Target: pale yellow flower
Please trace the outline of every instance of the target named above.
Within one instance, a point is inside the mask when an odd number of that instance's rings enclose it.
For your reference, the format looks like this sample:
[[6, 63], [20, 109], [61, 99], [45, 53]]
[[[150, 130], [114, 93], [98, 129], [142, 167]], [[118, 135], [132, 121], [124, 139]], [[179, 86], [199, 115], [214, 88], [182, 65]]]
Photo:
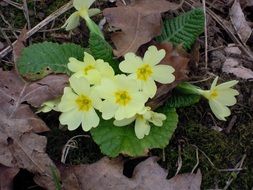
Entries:
[[95, 60], [93, 56], [85, 52], [84, 53], [84, 58], [83, 62], [78, 60], [75, 58], [69, 58], [69, 60], [68, 67], [70, 71], [74, 72], [74, 76], [79, 77], [85, 77], [90, 83], [91, 84], [100, 84], [102, 78], [113, 78], [114, 76], [114, 71], [112, 67], [106, 62], [105, 62], [101, 59]]
[[236, 100], [235, 96], [240, 94], [239, 93], [237, 90], [230, 88], [232, 87], [238, 83], [238, 81], [234, 80], [217, 85], [218, 77], [216, 77], [211, 86], [211, 89], [209, 90], [205, 90], [197, 89], [197, 91], [207, 99], [209, 100], [209, 104], [212, 111], [216, 117], [220, 120], [227, 120], [224, 118], [228, 116], [231, 114], [230, 109], [226, 106], [231, 106], [235, 104], [236, 104]]
[[70, 15], [70, 16], [66, 21], [64, 25], [61, 27], [65, 27], [66, 30], [71, 30], [75, 28], [79, 25], [80, 21], [80, 17], [84, 18], [86, 21], [90, 22], [90, 17], [95, 15], [101, 12], [99, 9], [95, 8], [90, 8], [90, 6], [96, 1], [94, 0], [74, 0], [73, 3], [74, 8], [77, 10], [77, 11]]
[[106, 120], [110, 119], [114, 116], [116, 120], [121, 120], [125, 118], [129, 118], [132, 117], [138, 112], [142, 110], [147, 99], [139, 90], [135, 80], [131, 79], [124, 75], [116, 75], [114, 79], [105, 79], [107, 78], [102, 79], [101, 84], [102, 85], [97, 86], [96, 89], [100, 97], [104, 100], [101, 105], [100, 111], [102, 112], [102, 117]]
[[64, 112], [60, 116], [59, 120], [62, 125], [67, 125], [69, 130], [75, 130], [81, 123], [83, 131], [88, 131], [92, 128], [98, 126], [100, 120], [95, 110], [98, 109], [102, 102], [101, 100], [93, 90], [90, 86], [89, 82], [84, 78], [77, 78], [73, 76], [69, 79], [70, 83], [70, 87], [65, 87], [63, 96], [62, 96], [60, 104], [58, 106], [60, 112]]
[[55, 111], [59, 111], [58, 106], [58, 105], [60, 102], [60, 98], [58, 98], [56, 99], [47, 101], [43, 103], [36, 113], [40, 113], [41, 112], [45, 113], [49, 112], [53, 110]]
[[144, 138], [144, 136], [149, 134], [150, 130], [150, 126], [151, 127], [149, 123], [151, 122], [152, 123], [156, 126], [161, 126], [163, 125], [163, 121], [166, 120], [166, 116], [164, 114], [153, 112], [150, 107], [144, 107], [142, 111], [138, 113], [134, 116], [133, 117], [121, 120], [115, 120], [114, 123], [115, 126], [123, 126], [128, 125], [133, 122], [135, 121], [135, 125], [134, 127], [135, 133], [138, 139], [140, 139]]
[[165, 50], [161, 49], [162, 50], [156, 50], [158, 49], [154, 46], [150, 46], [146, 52], [143, 59], [141, 57], [137, 56], [133, 53], [128, 53], [124, 56], [125, 60], [121, 62], [119, 66], [120, 70], [126, 73], [130, 73], [130, 77], [136, 79], [139, 86], [140, 86], [140, 90], [142, 90], [147, 96], [151, 98], [155, 95], [157, 88], [155, 81], [164, 84], [172, 83], [175, 79], [175, 77], [172, 73], [174, 72], [174, 68], [168, 65], [158, 65], [160, 62], [165, 56]]

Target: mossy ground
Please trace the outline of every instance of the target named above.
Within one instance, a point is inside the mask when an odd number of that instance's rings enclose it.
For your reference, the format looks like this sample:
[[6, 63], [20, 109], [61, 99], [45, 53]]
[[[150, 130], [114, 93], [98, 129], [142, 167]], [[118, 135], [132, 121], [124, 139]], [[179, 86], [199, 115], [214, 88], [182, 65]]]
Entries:
[[[161, 158], [165, 156], [165, 162], [160, 162], [162, 166], [168, 169], [169, 173], [168, 177], [172, 177], [176, 173], [178, 165], [177, 162], [180, 154], [182, 158], [182, 167], [179, 173], [191, 172], [197, 162], [196, 151], [198, 150], [199, 163], [197, 168], [201, 170], [203, 176], [202, 189], [223, 188], [230, 177], [234, 178], [229, 188], [237, 190], [240, 189], [245, 190], [253, 188], [253, 130], [252, 105], [253, 101], [250, 97], [250, 92], [253, 86], [249, 82], [241, 81], [239, 90], [242, 94], [238, 97], [239, 101], [237, 106], [233, 107], [232, 114], [237, 116], [236, 122], [229, 133], [215, 131], [212, 126], [217, 125], [223, 129], [227, 127], [231, 118], [226, 122], [218, 122], [210, 117], [210, 110], [207, 103], [203, 101], [198, 105], [193, 106], [190, 108], [179, 109], [180, 122], [176, 131], [168, 146], [163, 150], [152, 150], [151, 155], [159, 155]], [[81, 130], [70, 132], [59, 129], [58, 115], [55, 112], [50, 114], [40, 114], [51, 129], [51, 132], [45, 134], [48, 138], [47, 152], [52, 159], [56, 161], [60, 160], [62, 153], [62, 149], [69, 139], [77, 135], [84, 134]], [[98, 146], [89, 138], [80, 137], [76, 139], [77, 148], [71, 149], [69, 152], [66, 163], [74, 164], [95, 162], [103, 156], [100, 151]], [[56, 0], [54, 1], [43, 1], [35, 6], [35, 1], [29, 2], [29, 9], [33, 11], [36, 6], [36, 12], [31, 13], [31, 22], [33, 26], [47, 16], [69, 1], [67, 0]], [[57, 32], [59, 38], [55, 38], [54, 33], [37, 34], [33, 37], [33, 41], [39, 42], [44, 40], [51, 41], [62, 41], [60, 42], [71, 41], [84, 45], [87, 43], [86, 28], [81, 25], [81, 31], [77, 30], [78, 32], [67, 39], [62, 39], [70, 36], [64, 31]], [[22, 11], [10, 6], [0, 7], [0, 10], [14, 28], [14, 30], [23, 28], [26, 22]], [[242, 169], [237, 176], [235, 172], [223, 171], [219, 169], [233, 169], [245, 154], [246, 156]], [[71, 11], [66, 14], [55, 21], [56, 24], [59, 28], [63, 23], [65, 16], [69, 14]], [[6, 34], [11, 37], [11, 41], [15, 37], [6, 29]], [[204, 88], [210, 85], [210, 83], [199, 84]], [[42, 19], [38, 14], [36, 14], [43, 11], [44, 15]], [[224, 76], [222, 78], [227, 80], [234, 77]], [[5, 40], [4, 36], [0, 33], [0, 39]], [[2, 22], [1, 27], [3, 28], [8, 27]]]

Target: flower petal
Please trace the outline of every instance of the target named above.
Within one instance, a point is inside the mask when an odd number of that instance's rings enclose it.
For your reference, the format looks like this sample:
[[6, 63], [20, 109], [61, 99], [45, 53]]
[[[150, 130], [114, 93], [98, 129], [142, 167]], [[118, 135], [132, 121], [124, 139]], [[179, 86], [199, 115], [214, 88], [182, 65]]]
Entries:
[[106, 99], [112, 101], [114, 101], [114, 92], [116, 91], [117, 87], [114, 81], [110, 79], [104, 78], [103, 78], [100, 85], [95, 87], [95, 89], [98, 93], [98, 94], [102, 99]]
[[72, 13], [68, 19], [67, 19], [65, 23], [62, 27], [63, 28], [64, 28], [68, 31], [73, 29], [77, 27], [78, 26], [80, 22], [80, 18], [78, 12], [73, 12], [75, 13]]
[[69, 78], [71, 89], [72, 87], [74, 91], [79, 95], [89, 95], [90, 93], [90, 85], [88, 81], [83, 77], [78, 78], [74, 76], [72, 76], [71, 78], [70, 76], [70, 80]]
[[90, 98], [92, 99], [93, 107], [97, 109], [98, 110], [102, 109], [101, 108], [102, 101], [97, 93], [97, 92], [93, 87], [90, 94]]
[[59, 111], [62, 112], [66, 112], [70, 110], [71, 110], [77, 106], [75, 102], [75, 101], [78, 96], [77, 95], [73, 93], [72, 89], [68, 87], [65, 87], [64, 89], [64, 93], [58, 106]]
[[121, 120], [114, 120], [113, 124], [116, 126], [120, 127], [128, 125], [132, 123], [136, 118], [135, 115], [134, 117], [128, 118]]
[[163, 125], [163, 121], [166, 120], [166, 115], [162, 114], [163, 113], [158, 113], [151, 111], [151, 117], [149, 121], [151, 122], [156, 126], [162, 126]]
[[96, 63], [96, 62], [93, 56], [86, 52], [84, 52], [84, 63], [87, 64], [95, 65]]
[[235, 95], [238, 95], [239, 94], [237, 90], [232, 89], [228, 89], [226, 90], [218, 91], [218, 96], [214, 99], [220, 102], [222, 104], [227, 106], [231, 106], [235, 104], [236, 104], [236, 100]]
[[117, 111], [118, 107], [116, 104], [114, 104], [107, 100], [104, 100], [101, 105], [101, 109], [100, 110], [102, 113], [102, 118], [106, 120], [110, 119], [114, 116], [116, 111]]
[[138, 56], [137, 56], [133, 53], [127, 53], [124, 57], [125, 60], [120, 63], [119, 66], [120, 70], [123, 72], [128, 73], [132, 73], [136, 71], [139, 66], [143, 63], [142, 59]]
[[84, 131], [88, 131], [92, 128], [94, 128], [98, 126], [99, 124], [100, 119], [99, 118], [97, 114], [93, 108], [91, 110], [87, 112], [83, 112], [82, 123], [82, 128]]
[[84, 62], [82, 62], [78, 60], [75, 58], [71, 57], [70, 59], [69, 57], [68, 69], [73, 72], [77, 72], [83, 70], [84, 66], [85, 66]]
[[145, 53], [143, 61], [146, 64], [153, 65], [153, 66], [158, 64], [165, 56], [166, 54], [165, 50], [161, 49], [162, 50], [156, 50], [158, 49], [154, 46], [150, 46], [146, 52]]
[[101, 13], [101, 10], [97, 8], [92, 8], [88, 10], [88, 14], [90, 18], [91, 17], [100, 13]]
[[83, 9], [86, 8], [84, 9], [89, 9], [89, 7], [93, 4], [95, 0], [74, 0], [73, 3], [74, 8], [77, 10]]
[[230, 108], [228, 108], [225, 106], [221, 104], [217, 101], [213, 100], [210, 100], [209, 103], [211, 109], [215, 116], [220, 120], [226, 121], [225, 117], [229, 116], [231, 113], [229, 109]]
[[145, 135], [148, 135], [150, 131], [150, 126], [148, 122], [144, 119], [140, 118], [137, 118], [135, 122], [135, 133], [138, 139], [143, 139]]
[[152, 98], [155, 96], [157, 89], [157, 87], [153, 79], [151, 79], [145, 82], [142, 82], [142, 88], [143, 92], [147, 97]]
[[232, 87], [236, 85], [239, 81], [235, 80], [231, 80], [233, 81], [230, 81], [220, 84], [216, 86], [216, 89], [222, 90], [223, 89], [227, 89]]
[[210, 91], [214, 89], [216, 87], [217, 83], [219, 77], [217, 76], [214, 80], [211, 85]]
[[81, 123], [82, 119], [82, 112], [80, 112], [76, 109], [72, 109], [74, 110], [71, 110], [67, 112], [62, 113], [59, 118], [59, 120], [62, 125], [66, 125], [68, 126], [68, 130], [74, 130], [78, 128]]
[[86, 77], [87, 79], [90, 83], [91, 84], [96, 84], [94, 85], [100, 84], [101, 80], [101, 74], [98, 70], [94, 69], [90, 70], [87, 72], [87, 75], [85, 75], [85, 79]]
[[113, 68], [109, 65], [109, 63], [102, 61], [104, 60], [99, 59], [97, 60], [96, 61], [96, 69], [100, 72], [102, 77], [106, 77], [111, 78], [114, 76], [114, 72]]
[[165, 84], [171, 83], [175, 80], [175, 76], [172, 73], [175, 71], [174, 68], [168, 65], [158, 65], [156, 66], [155, 66], [153, 70], [154, 70], [153, 76], [154, 80], [160, 83]]

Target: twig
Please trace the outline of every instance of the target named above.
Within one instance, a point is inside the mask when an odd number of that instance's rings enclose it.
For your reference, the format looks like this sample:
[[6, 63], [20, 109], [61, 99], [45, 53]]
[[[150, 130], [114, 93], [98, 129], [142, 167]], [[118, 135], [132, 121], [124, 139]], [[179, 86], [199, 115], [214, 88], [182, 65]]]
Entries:
[[[17, 40], [18, 37], [10, 23], [7, 21], [1, 11], [0, 10], [0, 15], [2, 19], [8, 26], [10, 30], [16, 38]], [[3, 28], [2, 29], [3, 31]]]
[[[248, 47], [243, 44], [234, 34], [228, 27], [228, 26], [225, 25], [221, 18], [217, 15], [210, 9], [206, 7], [206, 12], [221, 26], [227, 33], [234, 42], [235, 43], [239, 45], [243, 52], [247, 54], [247, 55], [253, 59], [253, 55], [249, 49], [248, 48]], [[186, 0], [186, 2], [189, 6], [193, 7], [194, 6], [190, 3], [195, 3], [191, 0]]]
[[23, 9], [22, 5], [16, 2], [14, 2], [10, 0], [2, 0], [5, 2], [21, 10], [23, 10]]
[[[73, 7], [72, 2], [71, 0], [70, 2], [66, 4], [56, 11], [50, 15], [42, 21], [39, 23], [37, 25], [27, 32], [27, 37], [26, 39], [33, 35], [34, 34], [39, 30], [58, 17], [62, 14], [69, 10], [69, 9]], [[2, 58], [8, 54], [8, 53], [12, 51], [12, 47], [10, 46], [8, 46], [0, 52], [0, 58]], [[12, 45], [13, 47], [13, 45], [18, 42], [16, 40]]]
[[207, 16], [206, 11], [206, 2], [207, 1], [203, 0], [202, 5], [203, 3], [204, 17], [204, 26], [205, 42], [205, 67], [207, 70], [208, 62], [208, 40], [207, 36], [208, 38], [207, 29], [207, 18], [206, 14]]
[[27, 4], [27, 1], [25, 0], [23, 0], [23, 10], [25, 18], [27, 22], [27, 26], [29, 31], [31, 28], [30, 20], [29, 16], [29, 12]]
[[[226, 185], [223, 189], [223, 190], [227, 190], [228, 188], [231, 184], [235, 178], [234, 175], [234, 173], [236, 177], [240, 171], [235, 171], [237, 172], [233, 172], [230, 177], [226, 183]], [[235, 168], [241, 168], [245, 160], [247, 155], [245, 153], [242, 157], [242, 159], [236, 164]]]

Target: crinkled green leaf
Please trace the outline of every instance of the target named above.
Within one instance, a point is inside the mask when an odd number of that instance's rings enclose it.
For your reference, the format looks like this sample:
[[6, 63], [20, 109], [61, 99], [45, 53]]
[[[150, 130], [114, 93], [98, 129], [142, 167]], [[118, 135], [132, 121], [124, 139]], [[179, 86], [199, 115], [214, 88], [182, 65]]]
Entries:
[[199, 95], [187, 94], [188, 95], [184, 94], [173, 94], [175, 95], [171, 95], [173, 96], [169, 98], [166, 104], [166, 106], [176, 108], [191, 106], [192, 105], [199, 102], [200, 98], [200, 96]]
[[119, 72], [119, 67], [118, 69], [119, 62], [115, 59], [113, 54], [113, 50], [110, 44], [98, 35], [94, 33], [90, 33], [89, 43], [89, 47], [92, 55], [93, 55], [95, 59], [102, 59], [110, 64], [113, 68], [116, 74], [117, 73]]
[[83, 60], [84, 52], [84, 48], [78, 45], [70, 43], [62, 44], [55, 43], [49, 42], [40, 43], [34, 44], [28, 47], [23, 49], [21, 56], [17, 62], [17, 68], [19, 73], [25, 78], [29, 80], [37, 80], [42, 78], [51, 73], [62, 73], [71, 74], [67, 67], [67, 62], [68, 64], [69, 57], [74, 57], [80, 60]]
[[193, 44], [198, 36], [202, 33], [203, 33], [204, 27], [204, 14], [202, 9], [194, 9], [172, 19], [166, 20], [164, 21], [164, 25], [163, 29], [162, 34], [158, 37], [155, 39], [159, 42], [165, 42], [163, 41], [171, 42], [175, 44], [181, 44], [181, 42], [186, 49], [190, 49]]
[[145, 155], [148, 149], [155, 148], [163, 148], [168, 145], [169, 141], [173, 134], [177, 126], [178, 116], [174, 108], [164, 108], [159, 111], [164, 113], [167, 117], [167, 118], [162, 127], [151, 126], [151, 130], [149, 135], [144, 137], [143, 139], [138, 139], [135, 134], [133, 124], [128, 126], [121, 127], [117, 127], [113, 125], [112, 120], [106, 121], [102, 120], [100, 124], [97, 128], [92, 129], [91, 132], [93, 138], [95, 142], [99, 145], [102, 152], [103, 153], [111, 157], [115, 157], [121, 153], [126, 154], [130, 156], [140, 156]]

